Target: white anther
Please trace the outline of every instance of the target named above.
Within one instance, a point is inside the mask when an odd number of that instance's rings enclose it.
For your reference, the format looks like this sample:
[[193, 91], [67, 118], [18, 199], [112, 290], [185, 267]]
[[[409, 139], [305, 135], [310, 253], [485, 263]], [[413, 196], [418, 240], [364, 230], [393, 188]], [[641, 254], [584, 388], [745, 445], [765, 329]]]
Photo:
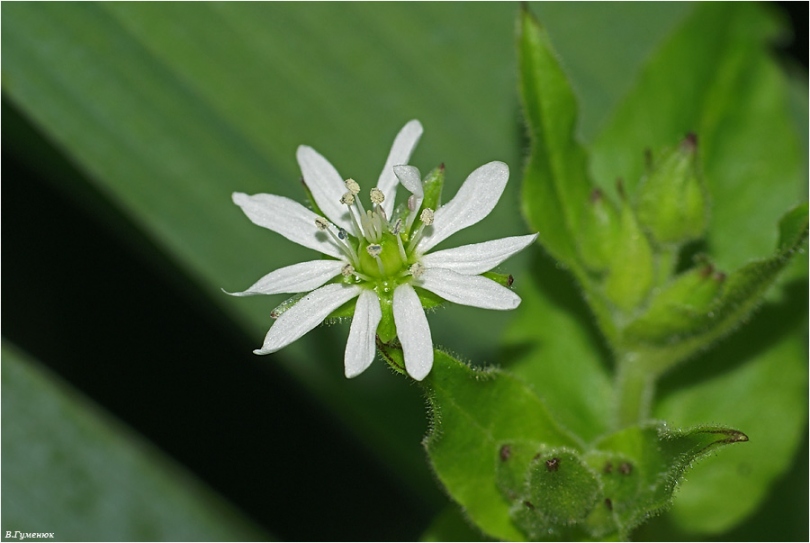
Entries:
[[381, 251], [381, 245], [377, 244], [371, 244], [366, 247], [366, 249], [369, 255], [376, 257], [380, 255]]
[[329, 226], [329, 222], [325, 219], [322, 217], [318, 217], [315, 219], [315, 223], [317, 227], [320, 231], [326, 231]]
[[390, 229], [391, 233], [397, 235], [401, 233], [403, 223], [401, 218], [399, 218]]
[[354, 194], [350, 191], [348, 192], [347, 192], [341, 197], [340, 201], [341, 203], [346, 205], [350, 205], [354, 204], [355, 200], [355, 198]]
[[373, 204], [380, 204], [384, 201], [385, 197], [382, 191], [375, 187], [371, 189], [370, 194], [370, 198]]
[[434, 220], [434, 212], [431, 208], [426, 208], [420, 213], [420, 218], [424, 225], [428, 226], [432, 224]]
[[350, 178], [345, 180], [345, 185], [348, 190], [354, 195], [358, 194], [360, 191], [360, 187], [358, 183], [354, 180]]
[[417, 198], [414, 194], [411, 194], [408, 199], [407, 202], [407, 206], [410, 211], [413, 212], [416, 210]]
[[419, 262], [415, 262], [410, 268], [410, 272], [414, 279], [417, 279], [424, 273], [425, 269], [424, 265]]
[[341, 270], [341, 274], [346, 277], [348, 277], [354, 274], [355, 272], [353, 265], [346, 263]]

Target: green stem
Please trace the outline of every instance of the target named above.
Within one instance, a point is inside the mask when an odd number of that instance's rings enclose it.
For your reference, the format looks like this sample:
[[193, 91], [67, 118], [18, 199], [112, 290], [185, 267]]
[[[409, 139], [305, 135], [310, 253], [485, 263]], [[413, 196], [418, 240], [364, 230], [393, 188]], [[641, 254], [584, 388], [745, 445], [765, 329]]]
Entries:
[[679, 246], [667, 246], [665, 247], [659, 247], [657, 251], [657, 266], [655, 280], [655, 284], [660, 286], [666, 284], [673, 273], [675, 269], [679, 252]]
[[618, 429], [641, 423], [649, 418], [655, 386], [655, 375], [638, 360], [629, 356], [620, 358], [616, 376], [616, 400], [615, 427]]

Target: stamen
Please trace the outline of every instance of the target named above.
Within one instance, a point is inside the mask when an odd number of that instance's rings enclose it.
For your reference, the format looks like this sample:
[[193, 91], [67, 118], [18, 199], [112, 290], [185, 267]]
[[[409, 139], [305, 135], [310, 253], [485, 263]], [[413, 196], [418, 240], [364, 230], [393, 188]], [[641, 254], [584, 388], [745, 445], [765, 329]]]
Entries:
[[341, 274], [345, 277], [348, 277], [355, 274], [355, 269], [352, 265], [347, 263], [348, 264], [345, 264], [341, 270]]
[[411, 239], [408, 245], [408, 251], [412, 250], [421, 238], [425, 227], [433, 224], [434, 220], [434, 211], [429, 208], [425, 208], [420, 215], [421, 224]]
[[396, 235], [399, 235], [402, 230], [402, 220], [403, 219], [399, 218], [390, 229], [390, 232]]
[[374, 257], [377, 263], [380, 274], [383, 278], [386, 275], [384, 267], [382, 262], [379, 256], [381, 253], [382, 247], [378, 244], [374, 244], [372, 245], [368, 245], [366, 249], [369, 254]]
[[366, 249], [369, 255], [373, 257], [378, 257], [381, 253], [381, 245], [377, 244], [373, 244], [368, 246], [367, 245]]
[[372, 202], [377, 205], [381, 204], [385, 199], [385, 197], [381, 190], [375, 187], [371, 189], [370, 194], [370, 198]]
[[347, 192], [341, 197], [340, 202], [343, 204], [351, 206], [355, 201], [355, 195], [350, 191], [348, 192]]
[[410, 268], [410, 272], [414, 279], [417, 279], [424, 273], [425, 269], [424, 265], [420, 262], [415, 262]]
[[408, 209], [413, 213], [416, 209], [417, 198], [415, 194], [411, 194], [408, 199], [407, 202]]
[[316, 217], [315, 222], [318, 229], [322, 231], [326, 231], [332, 238], [337, 247], [343, 251], [349, 259], [356, 263], [359, 261], [356, 251], [348, 239], [348, 233], [342, 228], [338, 228], [337, 236], [331, 227], [332, 225], [327, 220], [321, 217]]
[[360, 191], [360, 187], [358, 183], [354, 180], [350, 178], [345, 180], [345, 185], [346, 187], [352, 194], [357, 195]]

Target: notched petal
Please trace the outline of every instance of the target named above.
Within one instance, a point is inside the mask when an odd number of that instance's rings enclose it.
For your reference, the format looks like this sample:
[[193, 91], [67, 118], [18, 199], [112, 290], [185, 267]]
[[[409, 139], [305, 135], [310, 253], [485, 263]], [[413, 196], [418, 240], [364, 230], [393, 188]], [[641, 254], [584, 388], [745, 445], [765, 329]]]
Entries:
[[480, 308], [498, 310], [509, 310], [514, 309], [520, 304], [521, 300], [519, 296], [510, 290], [487, 278], [476, 275], [463, 275], [448, 269], [432, 268], [426, 270], [415, 284], [451, 302]]
[[454, 198], [435, 211], [435, 220], [431, 230], [424, 235], [418, 244], [417, 251], [424, 253], [451, 235], [484, 219], [494, 208], [501, 196], [508, 180], [509, 172], [508, 166], [504, 162], [494, 161], [480, 167], [470, 174]]
[[519, 252], [535, 241], [537, 234], [521, 236], [516, 236], [453, 248], [430, 253], [422, 257], [422, 262], [426, 268], [441, 268], [448, 269], [464, 275], [477, 275], [490, 270], [497, 266], [510, 257]]
[[376, 351], [375, 341], [377, 328], [382, 317], [381, 307], [376, 293], [371, 290], [364, 290], [359, 295], [350, 329], [345, 352], [345, 377], [350, 378], [355, 377], [367, 369], [373, 361]]
[[266, 194], [249, 195], [237, 192], [232, 195], [233, 202], [238, 205], [254, 224], [269, 229], [302, 246], [313, 249], [327, 255], [339, 258], [343, 256], [342, 252], [326, 233], [319, 230], [315, 221], [320, 217], [299, 203], [281, 196]]
[[342, 305], [360, 294], [361, 288], [357, 286], [347, 286], [336, 282], [322, 287], [308, 294], [282, 314], [278, 318], [267, 334], [261, 349], [254, 350], [254, 354], [269, 354], [277, 351], [298, 339], [321, 323], [330, 313]]
[[264, 294], [273, 294], [286, 293], [291, 294], [311, 291], [321, 286], [334, 277], [340, 274], [346, 264], [342, 261], [334, 260], [317, 260], [297, 264], [278, 269], [266, 275], [245, 291], [235, 293], [225, 292], [233, 296], [246, 296]]
[[423, 128], [419, 120], [411, 120], [402, 128], [395, 138], [387, 159], [377, 182], [377, 187], [387, 197], [382, 206], [389, 218], [393, 215], [397, 179], [393, 170], [394, 166], [407, 164], [423, 132]]
[[424, 310], [418, 296], [412, 286], [406, 283], [399, 286], [395, 289], [393, 299], [393, 311], [398, 337], [402, 346], [407, 374], [419, 381], [423, 380], [429, 373], [433, 364], [433, 346], [431, 333]]

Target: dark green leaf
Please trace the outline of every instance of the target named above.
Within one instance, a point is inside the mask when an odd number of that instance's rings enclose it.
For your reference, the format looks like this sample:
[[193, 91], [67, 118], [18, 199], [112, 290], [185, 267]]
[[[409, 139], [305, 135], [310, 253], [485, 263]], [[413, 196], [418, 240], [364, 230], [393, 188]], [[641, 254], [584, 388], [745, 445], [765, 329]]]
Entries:
[[2, 347], [3, 473], [2, 486], [3, 529], [30, 532], [53, 532], [55, 540], [114, 541], [140, 540], [144, 541], [191, 540], [217, 541], [230, 540], [264, 540], [268, 538], [199, 482], [129, 430], [108, 419], [97, 407], [4, 341]]

